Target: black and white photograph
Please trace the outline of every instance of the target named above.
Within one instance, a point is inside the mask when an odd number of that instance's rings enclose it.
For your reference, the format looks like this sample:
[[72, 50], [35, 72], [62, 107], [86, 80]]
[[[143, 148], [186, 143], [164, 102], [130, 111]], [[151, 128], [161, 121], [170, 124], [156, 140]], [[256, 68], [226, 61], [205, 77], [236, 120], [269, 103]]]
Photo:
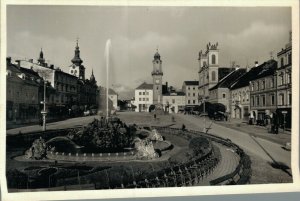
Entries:
[[159, 189], [176, 191], [196, 187], [193, 191], [200, 195], [202, 187], [239, 186], [252, 186], [264, 184], [292, 184], [299, 179], [299, 167], [294, 165], [293, 155], [299, 156], [298, 141], [297, 125], [293, 123], [298, 116], [294, 101], [298, 103], [299, 89], [292, 74], [299, 73], [299, 63], [295, 63], [293, 50], [299, 51], [299, 39], [293, 25], [293, 4], [298, 5], [297, 1], [289, 1], [291, 6], [225, 6], [177, 5], [173, 6], [143, 5], [106, 5], [74, 4], [6, 4], [5, 29], [5, 53], [2, 57], [1, 71], [5, 85], [2, 100], [4, 106], [2, 114], [4, 139], [1, 143], [5, 148], [3, 171], [5, 181], [0, 188], [6, 188], [8, 194], [31, 192], [84, 192], [90, 190], [101, 192], [130, 189], [134, 191], [149, 189]]

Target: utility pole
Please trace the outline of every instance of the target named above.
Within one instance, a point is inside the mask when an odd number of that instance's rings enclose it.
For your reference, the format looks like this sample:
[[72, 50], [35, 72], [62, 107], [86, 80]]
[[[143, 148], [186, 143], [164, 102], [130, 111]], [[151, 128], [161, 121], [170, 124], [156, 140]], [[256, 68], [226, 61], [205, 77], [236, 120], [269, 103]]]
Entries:
[[44, 94], [43, 107], [43, 111], [42, 109], [41, 113], [43, 117], [43, 131], [46, 131], [46, 117], [47, 113], [46, 108], [46, 80], [44, 80]]

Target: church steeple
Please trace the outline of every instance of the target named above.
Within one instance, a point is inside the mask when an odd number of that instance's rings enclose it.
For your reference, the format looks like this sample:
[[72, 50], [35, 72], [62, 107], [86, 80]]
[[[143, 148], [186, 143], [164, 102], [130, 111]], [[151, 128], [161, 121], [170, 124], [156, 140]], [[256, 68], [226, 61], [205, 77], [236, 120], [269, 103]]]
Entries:
[[80, 57], [80, 52], [78, 44], [78, 37], [76, 41], [75, 53], [74, 58], [70, 61], [77, 66], [80, 66], [82, 63], [83, 62]]
[[90, 78], [90, 82], [94, 84], [96, 83], [96, 81], [93, 73], [93, 69], [92, 68], [92, 73]]
[[38, 60], [38, 62], [40, 65], [44, 65], [45, 61], [44, 56], [43, 58], [43, 54], [42, 47], [40, 53]]

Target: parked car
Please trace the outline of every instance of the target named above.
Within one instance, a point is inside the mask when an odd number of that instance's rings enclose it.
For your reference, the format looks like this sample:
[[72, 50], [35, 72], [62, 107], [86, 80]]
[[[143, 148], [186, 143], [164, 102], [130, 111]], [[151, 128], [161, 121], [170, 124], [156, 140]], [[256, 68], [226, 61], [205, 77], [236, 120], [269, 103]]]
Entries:
[[91, 114], [90, 111], [91, 110], [86, 110], [88, 111], [84, 111], [84, 116], [89, 116]]

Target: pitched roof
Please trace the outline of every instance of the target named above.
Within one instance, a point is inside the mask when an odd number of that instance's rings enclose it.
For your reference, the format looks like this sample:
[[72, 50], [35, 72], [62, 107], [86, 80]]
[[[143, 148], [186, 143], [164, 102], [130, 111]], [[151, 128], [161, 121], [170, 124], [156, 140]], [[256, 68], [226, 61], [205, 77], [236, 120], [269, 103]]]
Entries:
[[231, 72], [235, 70], [235, 68], [229, 67], [221, 67], [219, 68], [218, 69], [218, 80], [221, 80], [222, 79]]
[[197, 85], [198, 86], [199, 85], [199, 81], [185, 81], [183, 82], [187, 85]]
[[222, 79], [213, 87], [209, 89], [210, 91], [218, 88], [230, 88], [232, 84], [236, 82], [238, 78], [239, 79], [244, 73], [245, 75], [246, 69], [240, 68], [241, 69], [237, 69], [228, 74]]
[[259, 66], [258, 67], [262, 66], [261, 67], [261, 69], [258, 73], [253, 80], [254, 80], [264, 77], [269, 76], [274, 74], [277, 68], [277, 61], [276, 61], [272, 59], [273, 60], [270, 60], [266, 62], [265, 62]]
[[148, 84], [145, 82], [143, 83], [136, 88], [137, 89], [153, 89], [153, 84]]

